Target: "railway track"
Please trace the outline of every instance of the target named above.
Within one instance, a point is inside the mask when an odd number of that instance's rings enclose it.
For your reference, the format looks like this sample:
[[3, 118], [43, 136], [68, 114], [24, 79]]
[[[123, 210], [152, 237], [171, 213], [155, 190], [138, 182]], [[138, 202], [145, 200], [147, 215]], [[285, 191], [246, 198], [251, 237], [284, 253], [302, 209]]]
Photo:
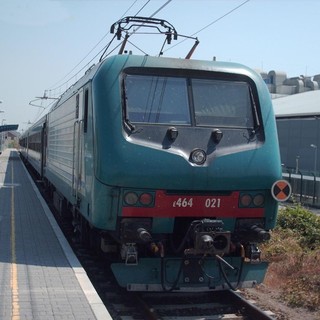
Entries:
[[213, 320], [219, 319], [238, 320], [276, 320], [276, 315], [268, 311], [263, 311], [251, 302], [242, 297], [240, 292], [235, 292], [231, 290], [227, 290], [212, 292], [129, 292], [119, 287], [116, 283], [108, 267], [108, 263], [98, 256], [93, 254], [82, 246], [73, 242], [73, 246], [76, 253], [83, 266], [109, 312], [115, 320]]
[[153, 293], [135, 294], [131, 293], [126, 295], [127, 303], [123, 304], [117, 300], [114, 294], [107, 294], [109, 299], [108, 303], [111, 303], [113, 308], [117, 310], [118, 314], [116, 319], [127, 320], [139, 319], [162, 320], [213, 320], [218, 319], [257, 320], [270, 320], [275, 318], [246, 301], [237, 294], [229, 291], [221, 291], [213, 294], [209, 293]]
[[143, 320], [147, 319], [154, 320], [214, 320], [218, 319], [239, 320], [276, 320], [275, 315], [270, 315], [270, 312], [265, 312], [257, 307], [252, 303], [242, 297], [239, 293], [229, 290], [213, 292], [194, 292], [190, 293], [182, 292], [158, 292], [154, 293], [146, 292], [129, 292], [119, 287], [114, 279], [107, 262], [103, 257], [96, 253], [92, 252], [79, 241], [75, 236], [71, 222], [62, 218], [55, 210], [48, 196], [43, 190], [42, 185], [39, 181], [35, 181], [51, 209], [59, 225], [93, 284], [114, 320]]

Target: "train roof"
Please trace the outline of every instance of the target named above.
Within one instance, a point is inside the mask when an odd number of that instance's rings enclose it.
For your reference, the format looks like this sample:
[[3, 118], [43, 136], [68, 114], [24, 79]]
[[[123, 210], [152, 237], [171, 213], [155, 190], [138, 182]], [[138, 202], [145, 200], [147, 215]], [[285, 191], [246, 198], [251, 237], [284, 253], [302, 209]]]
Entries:
[[246, 75], [251, 75], [256, 74], [260, 77], [255, 71], [241, 64], [230, 62], [213, 61], [189, 59], [179, 58], [157, 57], [137, 55], [113, 55], [115, 56], [109, 57], [88, 69], [83, 77], [65, 91], [57, 102], [52, 106], [51, 110], [55, 109], [60, 104], [68, 99], [78, 91], [83, 85], [92, 80], [97, 73], [99, 69], [105, 65], [111, 65], [119, 62], [119, 68], [126, 67], [153, 67], [173, 69], [188, 69], [234, 73]]
[[248, 73], [252, 74], [252, 70], [241, 64], [236, 63], [232, 62], [212, 61], [206, 60], [186, 59], [182, 58], [160, 57], [147, 56], [137, 55], [118, 55], [112, 57], [106, 60], [114, 62], [114, 58], [120, 62], [125, 60], [125, 67], [133, 66], [142, 67], [148, 67], [176, 69], [190, 69], [199, 70], [214, 71], [225, 72]]
[[70, 96], [71, 96], [76, 93], [79, 89], [80, 88], [88, 82], [91, 81], [95, 74], [101, 63], [100, 63], [96, 65], [93, 65], [86, 71], [84, 76], [83, 76], [76, 82], [68, 88], [54, 104], [51, 108], [49, 112], [53, 110], [59, 105], [63, 102], [70, 98]]

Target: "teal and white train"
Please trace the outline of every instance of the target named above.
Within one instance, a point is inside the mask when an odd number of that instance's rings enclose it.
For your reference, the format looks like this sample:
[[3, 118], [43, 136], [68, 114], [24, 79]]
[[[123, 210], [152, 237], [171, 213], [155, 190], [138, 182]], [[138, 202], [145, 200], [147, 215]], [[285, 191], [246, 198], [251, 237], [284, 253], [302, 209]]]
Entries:
[[56, 207], [62, 215], [71, 210], [74, 225], [82, 240], [104, 253], [120, 286], [132, 291], [207, 290], [220, 290], [224, 288], [251, 287], [263, 281], [268, 264], [262, 261], [258, 244], [268, 239], [275, 225], [279, 200], [283, 200], [289, 188], [281, 182], [281, 168], [275, 119], [269, 92], [260, 75], [243, 65], [224, 62], [118, 54], [103, 60], [86, 72], [82, 78], [65, 92], [46, 115], [25, 132], [21, 139], [21, 155], [32, 165], [51, 192]]

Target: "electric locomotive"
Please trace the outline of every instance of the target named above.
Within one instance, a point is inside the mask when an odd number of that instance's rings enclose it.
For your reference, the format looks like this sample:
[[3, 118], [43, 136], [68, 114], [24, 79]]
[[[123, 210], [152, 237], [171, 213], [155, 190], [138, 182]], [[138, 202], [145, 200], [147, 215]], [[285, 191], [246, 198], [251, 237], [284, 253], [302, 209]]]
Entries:
[[[71, 208], [75, 229], [84, 241], [103, 252], [119, 285], [131, 291], [212, 290], [240, 287], [250, 287], [262, 282], [267, 268], [267, 263], [262, 261], [258, 244], [270, 238], [270, 230], [275, 226], [278, 204], [272, 193], [277, 187], [276, 182], [282, 178], [275, 119], [269, 92], [260, 75], [245, 66], [236, 63], [145, 56], [120, 54], [103, 59], [62, 95], [44, 118], [22, 136], [21, 143], [21, 155], [33, 165], [52, 192], [55, 206], [62, 215]], [[156, 28], [168, 27], [164, 33], [168, 39], [177, 36], [175, 29], [164, 20], [128, 17], [111, 26], [121, 40], [124, 23], [136, 22], [157, 24]], [[30, 142], [36, 133], [38, 138]]]

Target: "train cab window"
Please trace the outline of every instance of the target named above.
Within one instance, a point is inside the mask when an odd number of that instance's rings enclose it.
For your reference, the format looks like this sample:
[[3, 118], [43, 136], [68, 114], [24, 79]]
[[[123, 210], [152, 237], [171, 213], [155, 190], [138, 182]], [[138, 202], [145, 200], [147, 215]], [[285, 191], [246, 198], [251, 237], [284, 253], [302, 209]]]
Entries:
[[186, 82], [185, 78], [179, 78], [155, 76], [127, 75], [125, 81], [125, 89], [127, 113], [128, 121], [135, 123], [146, 123], [186, 125], [191, 124], [188, 98], [188, 94]]
[[224, 127], [252, 129], [256, 127], [259, 122], [250, 86], [246, 81], [238, 80], [224, 80], [200, 77], [202, 78], [146, 75], [127, 74], [124, 81], [125, 105], [125, 120], [134, 123], [168, 124], [181, 125], [213, 127]]
[[254, 127], [254, 122], [252, 112], [252, 105], [249, 85], [244, 82], [225, 81], [201, 79], [192, 79], [192, 85], [193, 101], [194, 105], [196, 125], [227, 127], [252, 128]]

